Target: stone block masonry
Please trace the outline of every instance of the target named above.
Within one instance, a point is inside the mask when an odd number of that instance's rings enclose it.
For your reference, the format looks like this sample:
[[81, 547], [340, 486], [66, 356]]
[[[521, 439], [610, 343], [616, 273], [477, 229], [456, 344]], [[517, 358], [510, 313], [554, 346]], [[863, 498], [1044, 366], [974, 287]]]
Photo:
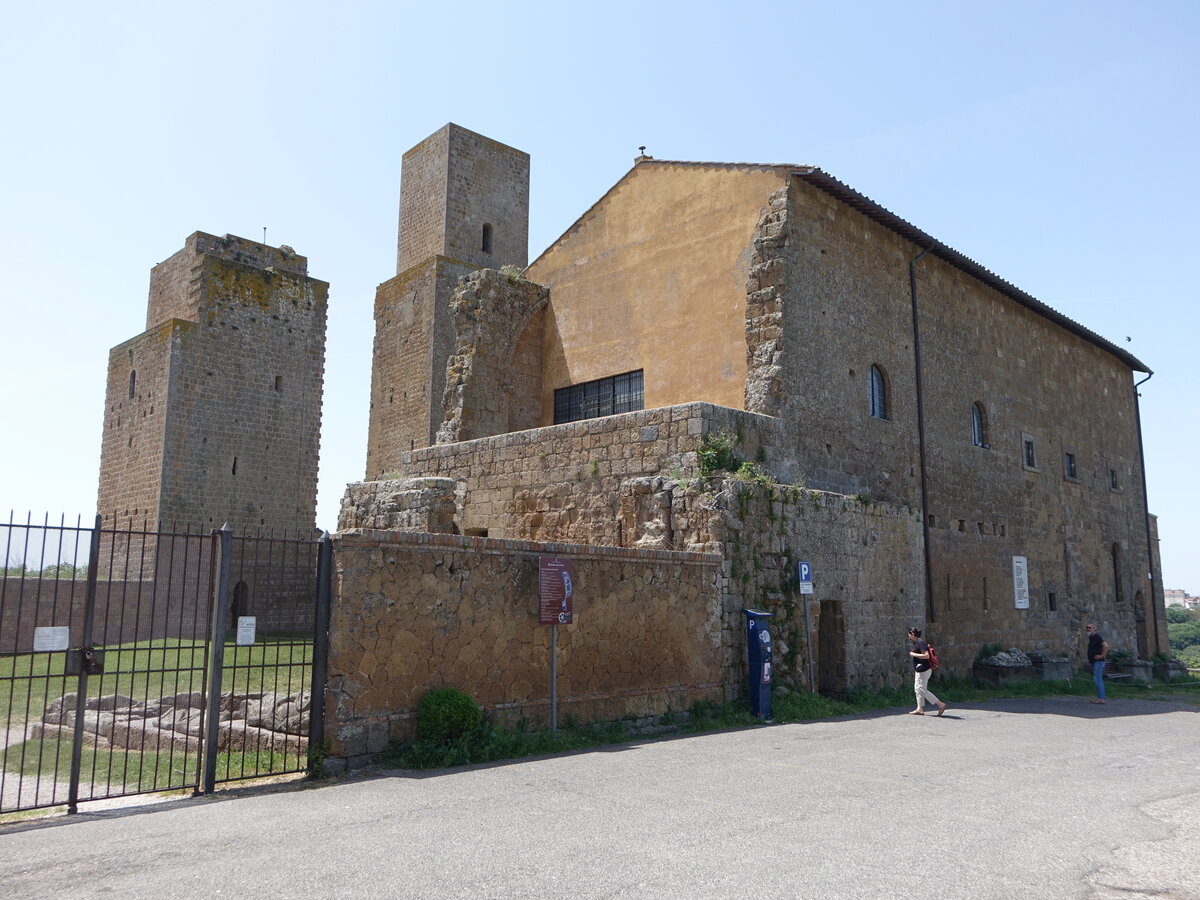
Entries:
[[149, 330], [110, 352], [98, 504], [107, 524], [130, 519], [149, 530], [187, 526], [259, 528], [310, 538], [314, 527], [323, 377], [327, 284], [307, 276], [307, 260], [287, 247], [275, 248], [229, 235], [219, 237], [198, 232], [189, 237], [183, 249], [152, 270], [148, 308]]
[[726, 685], [736, 678], [721, 650], [722, 616], [718, 587], [720, 557], [708, 554], [535, 543], [428, 534], [364, 531], [335, 536], [335, 582], [326, 709], [331, 758], [356, 766], [394, 740], [413, 738], [415, 709], [426, 690], [452, 686], [473, 695], [493, 719], [510, 726], [523, 719], [541, 728], [549, 722], [551, 627], [538, 624], [538, 556], [566, 556], [574, 559], [575, 623], [558, 627], [558, 714], [584, 723], [686, 710], [697, 701], [727, 699]]

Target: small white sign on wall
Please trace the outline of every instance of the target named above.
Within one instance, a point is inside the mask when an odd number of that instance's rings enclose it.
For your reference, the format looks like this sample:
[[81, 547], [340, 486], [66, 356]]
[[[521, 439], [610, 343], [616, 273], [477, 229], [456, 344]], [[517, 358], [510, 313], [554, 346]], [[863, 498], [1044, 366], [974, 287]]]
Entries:
[[1029, 592], [1027, 560], [1024, 556], [1014, 556], [1012, 560], [1014, 603], [1014, 609], [1029, 609]]
[[248, 646], [255, 644], [256, 630], [256, 617], [250, 616], [240, 616], [237, 620], [236, 645], [241, 646]]

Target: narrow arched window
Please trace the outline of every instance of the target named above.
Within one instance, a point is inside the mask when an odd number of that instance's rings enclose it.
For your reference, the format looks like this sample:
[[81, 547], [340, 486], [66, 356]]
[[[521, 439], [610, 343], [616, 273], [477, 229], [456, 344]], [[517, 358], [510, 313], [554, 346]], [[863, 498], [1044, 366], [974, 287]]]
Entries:
[[882, 369], [876, 365], [872, 365], [870, 369], [869, 390], [870, 413], [873, 417], [886, 420], [889, 418], [889, 409], [886, 380]]
[[972, 405], [972, 441], [974, 446], [985, 448], [989, 446], [987, 438], [986, 423], [986, 418], [982, 405], [977, 402]]
[[493, 231], [491, 223], [482, 225], [482, 235], [481, 248], [482, 252], [490, 254], [493, 249]]
[[129, 376], [128, 396], [131, 400], [135, 398], [136, 392], [136, 370], [131, 370]]

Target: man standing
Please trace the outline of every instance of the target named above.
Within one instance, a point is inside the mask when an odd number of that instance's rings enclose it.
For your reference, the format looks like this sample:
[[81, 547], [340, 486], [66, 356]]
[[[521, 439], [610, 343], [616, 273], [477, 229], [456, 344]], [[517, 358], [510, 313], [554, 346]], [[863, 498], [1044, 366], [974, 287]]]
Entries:
[[1088, 638], [1087, 657], [1092, 670], [1097, 693], [1097, 698], [1090, 702], [1101, 704], [1106, 703], [1106, 697], [1104, 683], [1104, 675], [1105, 661], [1109, 647], [1097, 630], [1094, 624], [1088, 623], [1086, 627]]

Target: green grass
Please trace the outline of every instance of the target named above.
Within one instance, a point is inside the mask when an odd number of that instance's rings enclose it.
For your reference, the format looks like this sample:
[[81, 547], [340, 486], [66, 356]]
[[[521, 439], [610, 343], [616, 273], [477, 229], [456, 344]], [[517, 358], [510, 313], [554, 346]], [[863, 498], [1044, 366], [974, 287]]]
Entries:
[[[479, 730], [445, 743], [423, 740], [394, 744], [373, 759], [376, 766], [427, 769], [492, 762], [650, 739], [636, 732], [628, 722], [619, 721], [596, 726], [569, 726], [556, 732], [501, 728], [485, 722]], [[809, 693], [776, 691], [772, 701], [773, 723], [791, 723], [862, 714], [915, 705], [911, 687], [889, 689], [859, 689], [841, 698]], [[1082, 673], [1069, 684], [1062, 681], [1034, 681], [994, 687], [980, 681], [938, 674], [930, 687], [950, 706], [1002, 698], [1066, 696], [1092, 696], [1094, 689], [1090, 676]], [[690, 734], [762, 726], [762, 720], [752, 716], [746, 701], [727, 703], [701, 702], [693, 705], [677, 731]], [[1110, 683], [1105, 689], [1110, 698], [1173, 700], [1200, 705], [1200, 691], [1187, 685], [1200, 686], [1200, 679], [1173, 685], [1155, 684], [1150, 691], [1145, 686]]]
[[[127, 751], [98, 748], [85, 743], [81, 755], [81, 799], [119, 794], [161, 791], [194, 787], [197, 783], [198, 757], [196, 753]], [[9, 747], [6, 770], [27, 777], [51, 778], [64, 782], [69, 781], [72, 749], [70, 741], [32, 740]], [[222, 780], [296, 771], [295, 755], [263, 751], [242, 753], [220, 752], [217, 757], [217, 779]]]
[[[184, 692], [201, 691], [204, 686], [205, 644], [175, 639], [156, 639], [104, 648], [104, 673], [88, 678], [88, 697], [97, 697], [118, 693], [143, 701]], [[240, 647], [227, 643], [224, 650], [224, 678], [221, 690], [242, 693], [265, 691], [290, 693], [309, 686], [312, 646], [309, 641], [297, 647], [287, 642], [295, 638], [270, 636], [251, 646]], [[28, 654], [0, 657], [0, 721], [7, 727], [40, 718], [42, 711], [54, 699], [77, 690], [79, 677], [64, 675], [65, 652]]]

